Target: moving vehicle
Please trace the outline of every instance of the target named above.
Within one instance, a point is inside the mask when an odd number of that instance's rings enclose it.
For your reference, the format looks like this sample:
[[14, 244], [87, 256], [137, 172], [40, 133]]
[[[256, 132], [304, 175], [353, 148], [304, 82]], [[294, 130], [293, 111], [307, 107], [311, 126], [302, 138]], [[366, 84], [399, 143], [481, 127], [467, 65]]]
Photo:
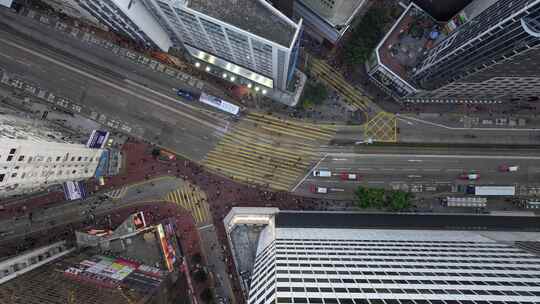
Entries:
[[194, 101], [195, 99], [195, 95], [191, 92], [186, 90], [180, 89], [178, 87], [177, 92], [177, 96], [183, 97], [184, 98], [190, 101]]
[[201, 95], [199, 99], [199, 101], [207, 105], [211, 106], [220, 110], [234, 115], [238, 115], [240, 111], [240, 107], [236, 106], [236, 105], [219, 98], [205, 93], [201, 93]]
[[328, 192], [328, 188], [324, 187], [316, 186], [317, 185], [312, 185], [310, 186], [310, 190], [312, 193], [319, 194], [327, 194]]
[[514, 165], [512, 165], [504, 164], [499, 166], [499, 171], [502, 172], [514, 172], [518, 171], [519, 167], [520, 166]]
[[459, 179], [466, 180], [477, 180], [481, 177], [480, 176], [479, 174], [474, 172], [469, 172], [471, 173], [464, 173], [459, 176]]
[[327, 170], [317, 170], [313, 171], [313, 176], [316, 177], [331, 177], [332, 175], [331, 171]]
[[341, 180], [359, 180], [360, 178], [360, 176], [359, 175], [355, 173], [341, 172], [340, 177]]

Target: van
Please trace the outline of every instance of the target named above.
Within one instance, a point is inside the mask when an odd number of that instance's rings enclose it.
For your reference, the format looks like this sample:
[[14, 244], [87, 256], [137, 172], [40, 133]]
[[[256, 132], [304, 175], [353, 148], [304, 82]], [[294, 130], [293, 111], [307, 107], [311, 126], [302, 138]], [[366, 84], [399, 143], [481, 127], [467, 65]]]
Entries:
[[316, 177], [331, 177], [332, 175], [331, 171], [325, 170], [317, 170], [313, 171], [313, 176]]

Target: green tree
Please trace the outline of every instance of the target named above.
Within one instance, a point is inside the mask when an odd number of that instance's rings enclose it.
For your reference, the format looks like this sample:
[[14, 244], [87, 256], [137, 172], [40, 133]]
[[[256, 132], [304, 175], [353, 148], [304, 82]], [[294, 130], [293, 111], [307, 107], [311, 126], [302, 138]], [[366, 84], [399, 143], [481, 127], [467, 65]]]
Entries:
[[345, 44], [344, 51], [344, 60], [346, 64], [355, 65], [365, 62], [370, 56], [376, 46], [384, 36], [384, 26], [393, 19], [394, 12], [378, 7], [372, 7], [352, 31], [351, 39]]
[[328, 95], [328, 91], [326, 87], [321, 84], [312, 82], [307, 82], [304, 91], [302, 98], [302, 104], [304, 108], [310, 107], [313, 105], [321, 104], [325, 100], [327, 99]]
[[357, 206], [364, 209], [367, 208], [376, 208], [381, 209], [385, 207], [385, 190], [380, 188], [367, 188], [360, 185], [355, 191]]
[[398, 211], [402, 210], [407, 209], [411, 206], [411, 194], [407, 192], [401, 191], [391, 191], [388, 196], [389, 206], [391, 210]]

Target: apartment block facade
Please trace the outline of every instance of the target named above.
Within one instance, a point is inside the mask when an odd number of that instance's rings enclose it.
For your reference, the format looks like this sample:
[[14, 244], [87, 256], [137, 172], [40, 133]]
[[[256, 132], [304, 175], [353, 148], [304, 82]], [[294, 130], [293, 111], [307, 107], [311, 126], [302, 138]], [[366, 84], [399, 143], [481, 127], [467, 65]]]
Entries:
[[82, 144], [72, 143], [66, 138], [67, 135], [53, 129], [44, 123], [11, 115], [1, 115], [0, 120], [0, 198], [38, 190], [67, 181], [77, 181], [93, 177], [97, 167], [103, 150], [99, 149], [91, 149]]
[[183, 46], [196, 62], [208, 69], [218, 69], [223, 72], [224, 78], [250, 86], [257, 86], [265, 90], [286, 90], [292, 78], [296, 65], [298, 54], [301, 29], [301, 22], [295, 23], [289, 19], [270, 4], [263, 0], [238, 0], [234, 1], [222, 0], [211, 1], [193, 0], [145, 0], [145, 4], [158, 17], [160, 23], [173, 38], [174, 43]]

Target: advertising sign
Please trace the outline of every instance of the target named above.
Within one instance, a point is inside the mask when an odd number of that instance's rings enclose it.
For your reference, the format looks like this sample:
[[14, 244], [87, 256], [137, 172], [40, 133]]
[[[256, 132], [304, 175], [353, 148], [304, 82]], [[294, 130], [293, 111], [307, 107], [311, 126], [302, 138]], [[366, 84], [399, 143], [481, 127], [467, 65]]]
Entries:
[[86, 191], [83, 182], [79, 182], [67, 181], [68, 182], [64, 182], [63, 187], [64, 193], [66, 200], [73, 200], [82, 199], [86, 198]]
[[173, 265], [176, 260], [176, 253], [173, 246], [170, 242], [170, 241], [167, 237], [162, 224], [157, 225], [157, 230], [162, 250], [166, 264], [169, 271], [173, 271], [174, 270], [174, 266]]
[[144, 213], [142, 211], [133, 215], [133, 223], [136, 229], [138, 230], [146, 227], [146, 222], [144, 217]]
[[107, 141], [110, 134], [110, 133], [105, 131], [93, 130], [86, 144], [86, 147], [90, 148], [101, 149], [104, 147]]

